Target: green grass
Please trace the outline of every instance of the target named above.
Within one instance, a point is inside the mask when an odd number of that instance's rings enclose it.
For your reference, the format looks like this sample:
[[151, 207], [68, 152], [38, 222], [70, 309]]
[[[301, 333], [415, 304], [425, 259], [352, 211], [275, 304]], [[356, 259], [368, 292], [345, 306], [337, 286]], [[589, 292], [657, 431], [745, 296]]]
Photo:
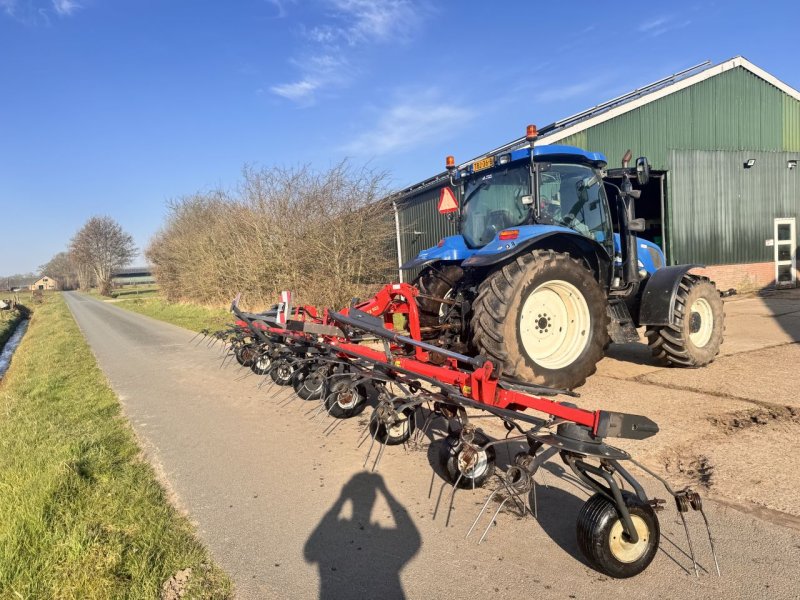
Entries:
[[60, 295], [53, 295], [36, 308], [27, 333], [0, 388], [0, 598], [158, 598], [164, 581], [183, 568], [193, 569], [185, 598], [224, 598], [230, 596], [230, 581], [210, 560], [206, 550], [195, 537], [191, 525], [168, 502], [149, 465], [143, 459], [127, 420]]
[[121, 308], [160, 320], [194, 331], [198, 332], [204, 329], [214, 330], [221, 329], [234, 320], [229, 310], [210, 308], [188, 303], [178, 303], [166, 301], [160, 294], [157, 285], [143, 285], [115, 289], [113, 292], [115, 296], [111, 298], [101, 297], [97, 288], [93, 288], [87, 293], [98, 299], [110, 302]]
[[5, 310], [0, 312], [0, 350], [2, 349], [5, 343], [14, 331], [21, 318], [20, 314], [15, 310]]
[[155, 296], [147, 298], [134, 298], [115, 301], [113, 305], [195, 331], [199, 331], [206, 328], [212, 330], [221, 329], [227, 324], [232, 322], [233, 318], [230, 312], [220, 309], [212, 309], [192, 304], [168, 302], [159, 296]]

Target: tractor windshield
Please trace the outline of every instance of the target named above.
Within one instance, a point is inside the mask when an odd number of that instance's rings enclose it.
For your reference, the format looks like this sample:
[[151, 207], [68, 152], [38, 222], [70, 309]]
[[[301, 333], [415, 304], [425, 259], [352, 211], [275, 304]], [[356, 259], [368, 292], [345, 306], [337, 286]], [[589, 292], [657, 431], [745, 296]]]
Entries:
[[589, 167], [575, 164], [552, 164], [543, 166], [539, 173], [539, 223], [557, 225], [570, 228], [587, 237], [591, 238], [612, 250], [612, 228], [607, 201], [600, 173]]
[[461, 232], [468, 246], [475, 248], [482, 247], [491, 241], [500, 230], [525, 223], [529, 213], [529, 207], [521, 202], [522, 196], [530, 195], [530, 178], [528, 165], [524, 165], [479, 175], [465, 183]]

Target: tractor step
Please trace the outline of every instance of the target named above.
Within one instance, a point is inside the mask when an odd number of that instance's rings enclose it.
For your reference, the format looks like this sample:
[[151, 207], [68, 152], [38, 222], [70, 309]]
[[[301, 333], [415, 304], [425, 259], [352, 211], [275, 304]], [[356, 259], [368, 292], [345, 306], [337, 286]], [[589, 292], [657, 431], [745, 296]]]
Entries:
[[620, 344], [638, 342], [639, 336], [627, 306], [623, 300], [619, 298], [613, 298], [609, 300], [608, 309], [610, 320], [608, 331], [613, 342]]

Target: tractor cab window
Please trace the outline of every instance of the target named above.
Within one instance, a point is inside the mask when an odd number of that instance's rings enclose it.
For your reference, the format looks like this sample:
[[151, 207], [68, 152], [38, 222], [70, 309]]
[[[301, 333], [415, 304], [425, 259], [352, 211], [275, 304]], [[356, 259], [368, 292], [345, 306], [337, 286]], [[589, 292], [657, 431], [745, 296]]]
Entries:
[[539, 198], [540, 208], [538, 221], [542, 223], [567, 227], [606, 246], [612, 244], [612, 225], [602, 179], [599, 172], [586, 166], [571, 164], [553, 164], [545, 166], [539, 173]]
[[490, 242], [500, 230], [522, 224], [528, 219], [529, 207], [522, 202], [522, 197], [530, 194], [530, 179], [528, 165], [475, 176], [465, 184], [461, 231], [466, 242], [470, 247], [479, 248]]

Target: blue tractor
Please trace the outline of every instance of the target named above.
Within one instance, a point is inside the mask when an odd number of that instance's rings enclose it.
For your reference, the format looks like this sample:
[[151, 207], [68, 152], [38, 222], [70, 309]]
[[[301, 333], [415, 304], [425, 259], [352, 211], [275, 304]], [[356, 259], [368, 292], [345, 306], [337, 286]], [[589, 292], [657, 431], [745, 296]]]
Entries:
[[565, 145], [535, 145], [536, 127], [528, 126], [525, 145], [486, 156], [460, 168], [448, 156], [449, 185], [441, 189], [439, 210], [458, 220], [460, 235], [447, 237], [400, 268], [422, 269], [416, 280], [421, 325], [426, 336], [443, 347], [485, 356], [499, 365], [506, 377], [567, 390], [582, 385], [593, 372], [611, 341], [622, 343], [638, 341], [637, 327], [645, 326], [648, 343], [656, 360], [664, 365], [699, 367], [710, 363], [719, 352], [724, 330], [723, 302], [712, 280], [688, 272], [699, 265], [665, 266], [664, 254], [658, 246], [635, 235], [645, 229], [644, 220], [635, 218], [634, 204], [640, 193], [634, 189], [633, 180], [643, 187], [649, 179], [649, 163], [642, 157], [630, 168], [631, 152], [626, 152], [621, 169], [608, 170], [604, 155]]

